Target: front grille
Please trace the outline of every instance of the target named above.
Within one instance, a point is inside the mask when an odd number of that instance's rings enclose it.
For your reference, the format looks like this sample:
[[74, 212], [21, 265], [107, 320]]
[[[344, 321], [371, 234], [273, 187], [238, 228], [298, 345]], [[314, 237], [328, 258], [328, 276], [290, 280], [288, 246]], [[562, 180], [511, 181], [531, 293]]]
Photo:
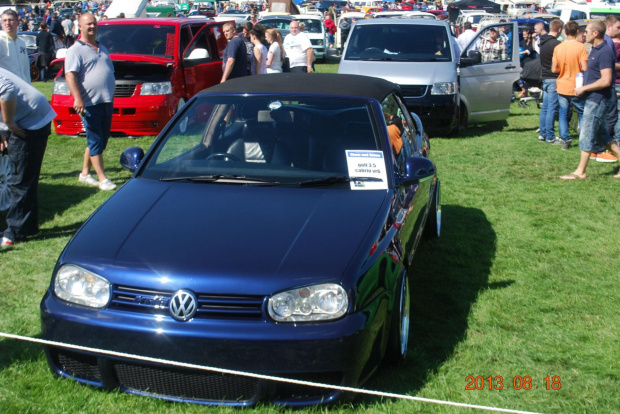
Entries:
[[421, 97], [425, 95], [428, 87], [427, 85], [402, 85], [400, 86], [401, 92], [403, 97]]
[[[195, 293], [198, 301], [198, 309], [195, 317], [228, 318], [261, 318], [262, 312], [263, 296], [216, 295], [204, 293]], [[169, 315], [168, 307], [174, 291], [149, 290], [124, 286], [114, 286], [112, 296], [111, 308], [122, 310], [146, 313]]]
[[226, 402], [253, 402], [257, 398], [259, 390], [258, 379], [192, 370], [168, 370], [156, 367], [136, 365], [132, 365], [116, 362], [113, 367], [120, 386], [126, 389], [158, 395], [179, 398], [188, 398], [205, 401]]
[[132, 97], [136, 88], [139, 83], [135, 82], [125, 82], [117, 81], [115, 86], [114, 97]]
[[98, 366], [96, 357], [88, 355], [76, 353], [62, 349], [52, 349], [51, 353], [56, 366], [65, 374], [68, 376], [83, 380], [101, 382], [101, 375]]
[[[280, 401], [286, 401], [302, 399], [318, 399], [325, 398], [337, 391], [333, 389], [308, 386], [284, 382], [278, 382], [275, 398]], [[323, 372], [314, 374], [283, 374], [280, 376], [287, 378], [303, 381], [320, 383], [339, 386], [342, 385], [343, 375], [338, 372]]]

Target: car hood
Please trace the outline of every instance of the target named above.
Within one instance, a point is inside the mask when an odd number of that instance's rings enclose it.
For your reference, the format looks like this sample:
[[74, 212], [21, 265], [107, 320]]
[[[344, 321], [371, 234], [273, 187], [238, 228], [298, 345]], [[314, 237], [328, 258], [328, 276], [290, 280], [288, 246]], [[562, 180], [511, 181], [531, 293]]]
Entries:
[[454, 62], [402, 62], [388, 61], [384, 62], [355, 60], [348, 61], [343, 59], [341, 62], [338, 73], [363, 75], [381, 78], [390, 81], [399, 85], [432, 85], [437, 82], [452, 82], [456, 81], [456, 66]]
[[339, 281], [354, 257], [362, 264], [381, 229], [382, 220], [377, 220], [377, 214], [389, 199], [387, 190], [354, 191], [347, 189], [325, 188], [255, 187], [198, 183], [167, 183], [134, 178], [120, 189], [89, 219], [74, 237], [61, 257], [60, 263], [73, 263], [106, 277], [111, 283], [142, 287], [174, 289], [185, 288], [216, 293], [229, 293], [233, 279], [236, 293], [260, 294], [311, 283]]
[[[174, 60], [170, 58], [143, 55], [125, 54], [110, 54], [110, 57], [113, 62], [120, 62], [124, 61], [129, 62], [140, 62], [151, 63], [161, 65], [166, 65], [173, 64]], [[64, 64], [65, 58], [64, 57], [60, 58], [57, 58], [52, 61], [50, 65], [55, 65], [60, 63]]]
[[141, 62], [146, 62], [158, 64], [163, 65], [174, 63], [174, 59], [170, 58], [154, 56], [147, 55], [133, 54], [125, 54], [111, 53], [110, 57], [112, 61], [118, 61]]

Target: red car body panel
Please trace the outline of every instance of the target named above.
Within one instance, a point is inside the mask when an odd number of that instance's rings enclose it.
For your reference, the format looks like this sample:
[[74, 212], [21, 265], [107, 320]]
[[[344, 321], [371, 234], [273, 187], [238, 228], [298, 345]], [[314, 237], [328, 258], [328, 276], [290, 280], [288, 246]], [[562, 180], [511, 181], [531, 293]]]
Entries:
[[[111, 133], [119, 135], [157, 135], [176, 112], [181, 103], [186, 101], [201, 90], [219, 83], [222, 75], [222, 63], [223, 51], [227, 44], [220, 22], [201, 22], [194, 19], [174, 18], [118, 19], [100, 22], [99, 26], [116, 25], [132, 25], [132, 30], [142, 25], [170, 26], [174, 27], [174, 36], [169, 36], [165, 46], [167, 56], [149, 55], [109, 52], [115, 68], [116, 85]], [[73, 96], [53, 94], [51, 104], [57, 115], [53, 122], [56, 134], [75, 135], [84, 133], [83, 124], [73, 108]], [[132, 79], [147, 78], [156, 72], [161, 79], [171, 82], [172, 92], [166, 95], [140, 95], [143, 81]], [[195, 48], [207, 49], [209, 57], [195, 60], [186, 59]], [[64, 77], [61, 71], [55, 81], [63, 83]]]

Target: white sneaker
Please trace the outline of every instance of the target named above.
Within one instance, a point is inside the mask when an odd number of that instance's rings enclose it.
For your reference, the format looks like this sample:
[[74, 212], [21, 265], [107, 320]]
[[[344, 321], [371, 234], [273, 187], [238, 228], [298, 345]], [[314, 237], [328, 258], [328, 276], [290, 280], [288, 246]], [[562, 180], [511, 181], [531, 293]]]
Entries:
[[100, 185], [99, 181], [93, 178], [91, 174], [87, 174], [86, 176], [83, 176], [80, 172], [79, 177], [79, 182], [87, 184], [93, 186], [98, 186]]
[[101, 182], [98, 184], [100, 189], [106, 191], [114, 190], [116, 187], [116, 185], [110, 180], [109, 179], [105, 179], [105, 180]]

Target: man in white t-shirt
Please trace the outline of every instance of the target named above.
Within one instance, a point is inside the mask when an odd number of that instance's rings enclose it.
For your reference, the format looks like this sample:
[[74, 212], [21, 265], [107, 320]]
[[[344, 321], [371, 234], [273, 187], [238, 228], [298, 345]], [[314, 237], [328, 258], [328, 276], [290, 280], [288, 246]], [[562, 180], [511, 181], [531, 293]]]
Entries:
[[0, 67], [5, 69], [17, 75], [23, 80], [29, 84], [31, 83], [30, 66], [26, 45], [23, 40], [18, 38], [17, 33], [19, 25], [17, 13], [11, 9], [6, 9], [1, 16], [2, 31], [0, 31]]
[[464, 31], [460, 33], [457, 39], [457, 43], [461, 51], [465, 51], [466, 53], [471, 50], [476, 50], [476, 45], [472, 41], [476, 36], [476, 32], [472, 28], [471, 22], [465, 22], [463, 25]]
[[301, 72], [312, 73], [312, 64], [314, 55], [312, 45], [310, 39], [305, 34], [300, 31], [299, 21], [293, 20], [290, 24], [290, 33], [284, 38], [283, 46], [289, 59], [290, 72]]

